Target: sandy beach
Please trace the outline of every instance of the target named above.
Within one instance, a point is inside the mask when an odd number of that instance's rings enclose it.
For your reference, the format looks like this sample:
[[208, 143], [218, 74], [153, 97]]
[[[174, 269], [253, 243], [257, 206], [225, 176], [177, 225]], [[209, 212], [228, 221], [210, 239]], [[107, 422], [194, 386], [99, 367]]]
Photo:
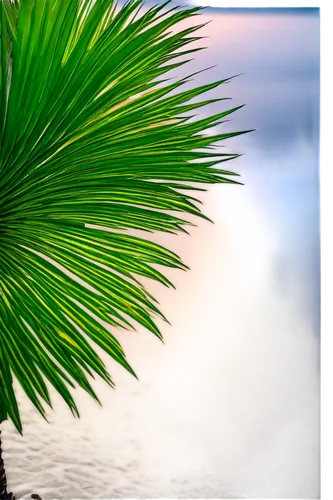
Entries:
[[[148, 385], [129, 380], [125, 374], [120, 388], [115, 391], [101, 386], [105, 399], [113, 400], [102, 408], [81, 396], [84, 408], [81, 420], [74, 420], [61, 402], [57, 400], [57, 413], [50, 412], [50, 423], [45, 422], [29, 404], [21, 405], [24, 424], [24, 436], [20, 436], [9, 422], [2, 423], [4, 456], [7, 472], [8, 485], [18, 498], [30, 498], [31, 493], [38, 493], [43, 499], [68, 498], [160, 498], [170, 496], [175, 498], [204, 497], [235, 497], [227, 489], [223, 477], [218, 477], [193, 447], [184, 448], [184, 443], [167, 435], [158, 435], [158, 425], [154, 424], [154, 413]], [[142, 407], [143, 400], [148, 404]]]

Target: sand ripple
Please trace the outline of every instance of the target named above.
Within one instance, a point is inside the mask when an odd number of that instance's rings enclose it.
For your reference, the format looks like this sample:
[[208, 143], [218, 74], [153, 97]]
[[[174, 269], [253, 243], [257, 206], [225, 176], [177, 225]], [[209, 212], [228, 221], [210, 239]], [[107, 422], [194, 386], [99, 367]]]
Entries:
[[123, 369], [108, 361], [112, 373], [117, 384], [117, 390], [109, 389], [101, 380], [93, 383], [104, 404], [101, 410], [82, 390], [77, 390], [77, 399], [81, 415], [81, 420], [74, 420], [57, 394], [53, 396], [55, 413], [50, 413], [49, 424], [43, 421], [19, 388], [17, 388], [24, 428], [24, 438], [18, 435], [10, 422], [2, 423], [4, 452], [10, 490], [16, 494], [17, 500], [29, 500], [32, 493], [37, 493], [44, 499], [75, 499], [94, 498], [109, 499], [126, 497], [173, 495], [198, 496], [205, 488], [214, 489], [214, 479], [201, 469], [200, 474], [195, 470], [194, 459], [186, 443], [175, 442], [166, 435], [156, 420], [149, 397], [150, 383], [145, 372], [145, 360], [149, 348], [153, 356], [155, 350], [160, 348], [155, 341], [138, 339], [141, 349], [132, 346], [129, 357], [141, 378], [140, 383], [130, 377]]

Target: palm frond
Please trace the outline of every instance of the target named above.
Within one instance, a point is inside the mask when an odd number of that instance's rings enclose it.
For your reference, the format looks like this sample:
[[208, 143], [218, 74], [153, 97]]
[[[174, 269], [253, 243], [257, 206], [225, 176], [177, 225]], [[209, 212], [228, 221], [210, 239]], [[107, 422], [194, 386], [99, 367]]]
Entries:
[[[221, 124], [225, 116], [240, 108], [235, 108], [193, 121], [188, 113], [217, 100], [192, 100], [225, 83], [228, 79], [186, 90], [181, 89], [192, 77], [171, 82], [163, 77], [167, 72], [184, 64], [184, 57], [199, 50], [188, 45], [201, 38], [193, 35], [201, 25], [181, 29], [182, 21], [197, 16], [201, 8], [167, 7], [168, 2], [141, 12], [142, 0], [130, 0], [120, 10], [112, 0], [0, 0], [0, 96], [0, 169], [1, 236], [0, 369], [0, 421], [10, 417], [18, 431], [22, 432], [19, 410], [12, 384], [14, 375], [38, 411], [46, 418], [43, 402], [52, 406], [46, 379], [62, 396], [75, 416], [79, 413], [70, 391], [77, 384], [99, 401], [88, 379], [98, 375], [113, 387], [113, 382], [104, 364], [93, 348], [94, 343], [134, 375], [121, 346], [113, 334], [119, 328], [134, 328], [135, 321], [162, 339], [155, 318], [165, 319], [156, 301], [140, 281], [140, 276], [173, 286], [155, 264], [187, 270], [179, 256], [150, 240], [130, 234], [132, 229], [175, 233], [185, 231], [189, 223], [182, 214], [204, 217], [194, 198], [188, 194], [189, 183], [231, 183], [234, 173], [220, 169], [220, 164], [238, 156], [218, 153], [210, 146], [245, 131], [205, 136], [203, 130]], [[92, 227], [97, 225], [113, 231], [105, 231]]]

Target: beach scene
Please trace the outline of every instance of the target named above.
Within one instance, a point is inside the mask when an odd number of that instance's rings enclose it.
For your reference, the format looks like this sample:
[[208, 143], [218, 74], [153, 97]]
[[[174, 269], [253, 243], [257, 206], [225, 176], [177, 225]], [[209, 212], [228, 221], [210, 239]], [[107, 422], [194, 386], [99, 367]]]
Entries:
[[147, 278], [141, 278], [171, 324], [159, 321], [164, 343], [138, 324], [136, 331], [111, 330], [122, 346], [138, 380], [96, 347], [116, 385], [114, 390], [98, 377], [91, 382], [102, 406], [95, 403], [81, 387], [73, 392], [81, 417], [75, 419], [58, 393], [48, 384], [53, 408], [47, 411], [48, 422], [43, 420], [15, 379], [14, 384], [23, 426], [23, 437], [8, 419], [1, 424], [2, 447], [9, 491], [13, 491], [17, 499], [26, 499], [37, 493], [42, 499], [173, 498], [211, 499], [258, 498], [320, 499], [320, 423], [319, 400], [320, 302], [319, 170], [319, 8], [282, 9], [206, 8], [200, 16], [202, 40], [194, 43], [208, 48], [194, 54], [192, 62], [170, 71], [170, 77], [182, 77], [210, 67], [207, 71], [196, 74], [185, 88], [235, 76], [228, 83], [209, 92], [209, 98], [231, 98], [195, 111], [199, 119], [235, 106], [247, 104], [209, 134], [255, 129], [252, 133], [229, 138], [221, 151], [243, 155], [228, 164], [228, 168], [238, 173], [241, 185], [224, 184], [204, 186], [207, 190], [194, 195], [201, 200], [204, 214], [214, 223], [188, 216], [195, 226], [189, 228], [189, 234], [151, 233], [147, 238], [177, 253], [190, 270], [166, 269], [165, 274], [176, 287], [169, 289]]

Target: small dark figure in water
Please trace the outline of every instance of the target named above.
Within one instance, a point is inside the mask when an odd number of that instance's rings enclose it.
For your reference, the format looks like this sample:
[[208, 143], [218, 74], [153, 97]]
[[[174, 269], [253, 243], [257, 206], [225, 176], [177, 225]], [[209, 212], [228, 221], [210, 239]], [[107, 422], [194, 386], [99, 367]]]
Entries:
[[254, 248], [251, 248], [251, 250], [249, 253], [249, 261], [251, 265], [254, 269], [257, 269], [258, 264], [259, 256], [257, 252]]

